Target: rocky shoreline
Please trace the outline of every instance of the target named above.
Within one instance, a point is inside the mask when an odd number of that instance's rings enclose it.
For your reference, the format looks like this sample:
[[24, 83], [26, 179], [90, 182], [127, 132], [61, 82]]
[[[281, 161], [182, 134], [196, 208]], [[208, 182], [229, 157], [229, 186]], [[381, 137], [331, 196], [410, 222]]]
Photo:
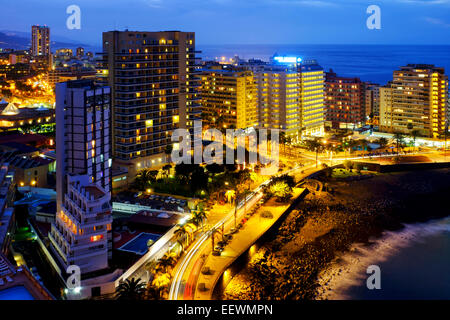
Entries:
[[447, 198], [450, 194], [450, 170], [446, 169], [432, 170], [377, 175], [366, 180], [322, 178], [332, 192], [317, 195], [309, 194], [286, 218], [279, 228], [252, 257], [250, 262], [229, 284], [222, 295], [223, 299], [288, 299], [298, 300], [327, 299], [326, 289], [332, 277], [322, 276], [344, 253], [354, 249], [356, 243], [363, 248], [370, 245], [372, 239], [381, 237], [387, 231], [399, 231], [407, 224], [427, 221], [449, 215], [445, 209]]

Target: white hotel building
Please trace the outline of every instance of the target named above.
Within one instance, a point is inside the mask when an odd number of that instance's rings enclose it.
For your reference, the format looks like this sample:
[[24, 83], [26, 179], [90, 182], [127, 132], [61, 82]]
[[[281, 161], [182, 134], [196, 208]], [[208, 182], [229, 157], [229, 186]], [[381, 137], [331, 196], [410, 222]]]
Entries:
[[96, 85], [92, 80], [78, 80], [56, 84], [56, 106], [57, 200], [57, 215], [49, 236], [54, 255], [58, 258], [63, 274], [69, 265], [79, 265], [83, 274], [108, 268], [108, 261], [111, 257], [112, 252], [111, 211], [111, 170], [110, 147], [110, 88]]
[[111, 195], [100, 186], [92, 182], [89, 176], [85, 175], [67, 176], [67, 192], [64, 196], [64, 201], [49, 234], [49, 238], [53, 247], [57, 253], [58, 260], [65, 270], [71, 265], [76, 265], [80, 267], [82, 274], [108, 268], [108, 252], [110, 252], [112, 216], [111, 213]]

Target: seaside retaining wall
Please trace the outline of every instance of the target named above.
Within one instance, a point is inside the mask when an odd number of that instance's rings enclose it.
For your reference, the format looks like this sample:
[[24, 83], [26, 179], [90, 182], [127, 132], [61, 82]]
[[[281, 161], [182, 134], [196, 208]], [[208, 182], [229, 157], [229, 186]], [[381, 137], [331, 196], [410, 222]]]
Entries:
[[357, 161], [352, 161], [352, 163], [361, 163], [365, 170], [383, 173], [409, 171], [430, 170], [435, 169], [450, 168], [450, 162], [439, 162], [417, 163], [407, 163], [393, 164], [383, 165], [376, 163]]
[[267, 241], [267, 238], [274, 234], [278, 229], [288, 215], [297, 205], [310, 192], [306, 189], [296, 198], [295, 198], [286, 210], [260, 238], [256, 239], [254, 243], [246, 250], [236, 259], [232, 263], [226, 270], [228, 275], [224, 279], [224, 271], [221, 275], [217, 281], [215, 286], [213, 289], [212, 299], [216, 300], [220, 299], [220, 296], [230, 282], [234, 277], [237, 274], [249, 263], [253, 252], [255, 252], [260, 248], [263, 243]]

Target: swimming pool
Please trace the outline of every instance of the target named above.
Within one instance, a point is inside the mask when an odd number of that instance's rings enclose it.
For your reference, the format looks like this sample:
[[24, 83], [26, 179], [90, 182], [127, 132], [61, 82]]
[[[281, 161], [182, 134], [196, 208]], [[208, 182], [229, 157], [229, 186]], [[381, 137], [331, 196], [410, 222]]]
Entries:
[[16, 286], [3, 290], [0, 291], [0, 300], [35, 300], [34, 298], [27, 289], [23, 286]]
[[161, 236], [161, 235], [149, 233], [142, 233], [137, 236], [129, 241], [119, 248], [119, 250], [131, 252], [135, 253], [139, 255], [143, 255], [147, 252], [149, 248], [147, 244], [149, 240], [153, 240], [155, 243]]

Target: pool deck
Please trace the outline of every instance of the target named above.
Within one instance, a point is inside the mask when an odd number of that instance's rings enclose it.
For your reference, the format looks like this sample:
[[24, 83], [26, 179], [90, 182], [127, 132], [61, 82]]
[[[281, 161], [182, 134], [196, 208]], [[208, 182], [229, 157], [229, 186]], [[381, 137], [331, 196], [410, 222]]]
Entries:
[[35, 279], [27, 269], [23, 268], [22, 267], [22, 271], [18, 271], [14, 274], [10, 274], [9, 277], [14, 281], [10, 282], [6, 281], [6, 276], [2, 277], [5, 283], [0, 286], [0, 293], [6, 289], [13, 288], [17, 286], [23, 286], [31, 295], [35, 300], [55, 300], [48, 291]]
[[54, 297], [48, 292], [46, 288], [42, 286], [25, 266], [20, 267], [16, 267], [12, 265], [6, 257], [0, 253], [0, 262], [7, 265], [9, 273], [5, 274], [0, 277], [4, 283], [0, 287], [0, 294], [3, 290], [13, 288], [19, 286], [23, 286], [35, 300], [54, 300]]
[[[132, 234], [133, 237], [129, 237], [127, 241], [121, 241], [122, 243], [120, 247], [118, 246], [117, 250], [134, 253], [139, 255], [143, 255], [148, 251], [148, 247], [144, 252], [134, 250], [126, 249], [124, 248], [128, 245], [134, 242], [139, 238], [140, 238], [144, 235], [149, 236], [151, 236], [150, 239], [147, 239], [146, 242], [151, 239], [152, 240], [156, 241], [163, 235], [153, 233], [145, 232], [140, 232], [136, 234]], [[157, 236], [157, 239], [153, 239], [151, 238], [156, 238]]]

